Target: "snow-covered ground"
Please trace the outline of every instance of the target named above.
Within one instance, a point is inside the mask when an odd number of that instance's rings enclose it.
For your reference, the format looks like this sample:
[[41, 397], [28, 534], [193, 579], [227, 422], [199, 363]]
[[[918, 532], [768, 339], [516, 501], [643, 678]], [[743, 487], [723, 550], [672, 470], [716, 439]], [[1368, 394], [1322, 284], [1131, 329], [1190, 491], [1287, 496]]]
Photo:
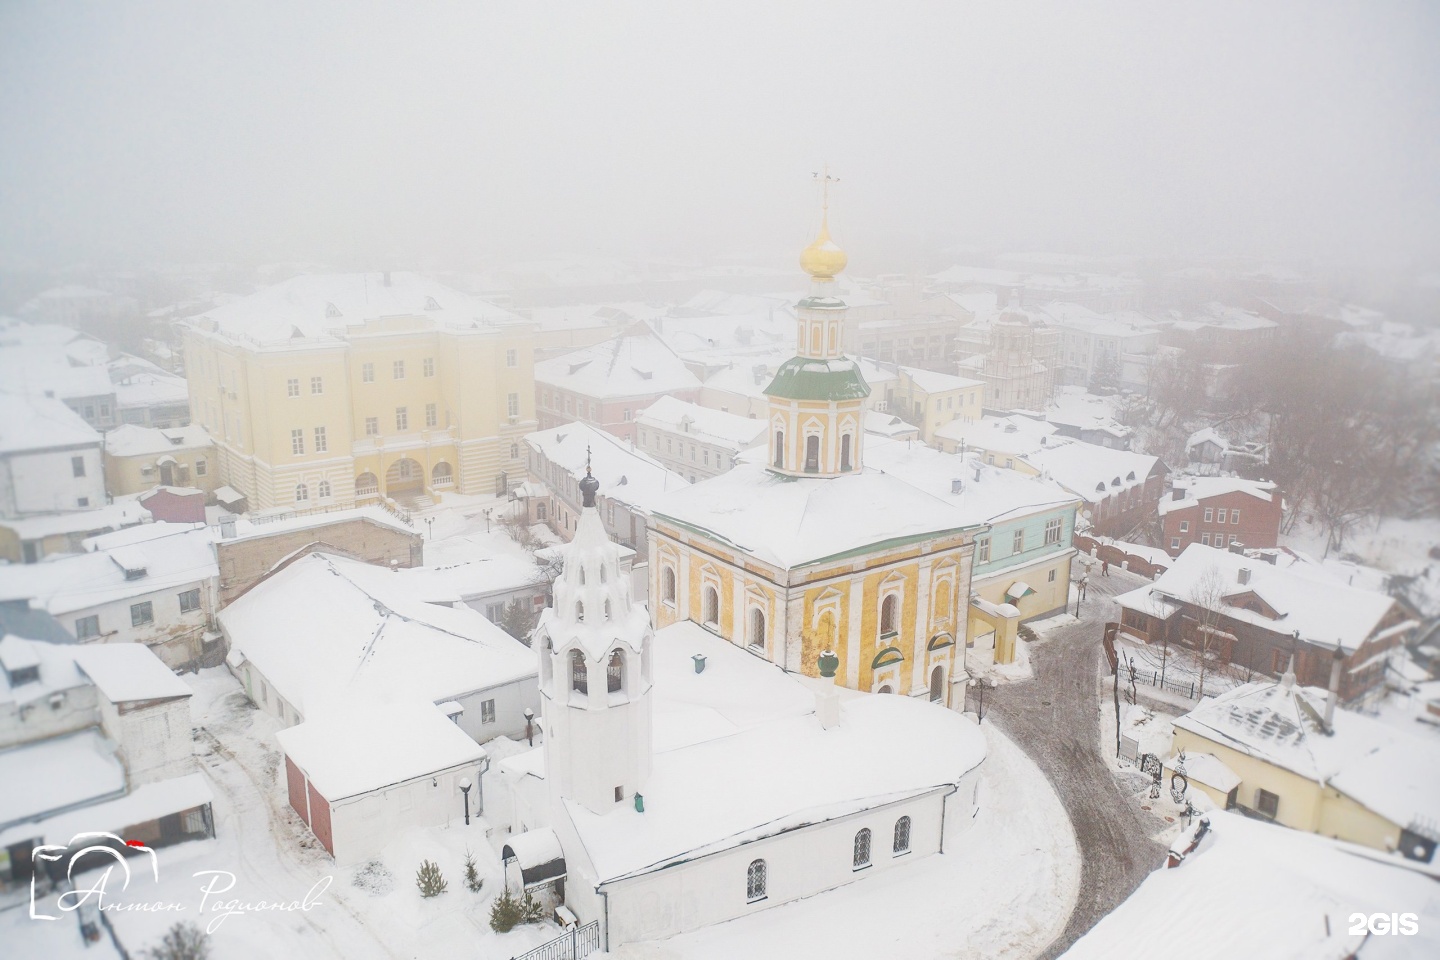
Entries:
[[[1393, 517], [1381, 517], [1357, 525], [1346, 537], [1338, 553], [1342, 556], [1355, 556], [1362, 563], [1396, 574], [1416, 574], [1434, 561], [1429, 558], [1427, 551], [1440, 544], [1440, 518], [1422, 518], [1410, 520]], [[1280, 544], [1305, 552], [1318, 559], [1326, 555], [1326, 535], [1320, 527], [1301, 518], [1291, 530], [1280, 535]]]
[[828, 960], [871, 960], [878, 957], [1023, 959], [1037, 956], [1064, 927], [1077, 896], [1080, 876], [1079, 850], [1060, 800], [1037, 766], [991, 724], [983, 724], [989, 750], [982, 771], [981, 807], [972, 828], [945, 843], [946, 852], [915, 863], [910, 869], [871, 876], [843, 888], [670, 939], [624, 945], [611, 955], [622, 960], [712, 960], [824, 957]]

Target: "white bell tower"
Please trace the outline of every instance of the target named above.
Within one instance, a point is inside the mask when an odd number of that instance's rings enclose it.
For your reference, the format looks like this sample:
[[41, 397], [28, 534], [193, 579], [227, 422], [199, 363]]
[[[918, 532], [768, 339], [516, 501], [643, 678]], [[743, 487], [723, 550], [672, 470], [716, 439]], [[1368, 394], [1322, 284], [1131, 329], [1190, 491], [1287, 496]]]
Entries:
[[584, 501], [574, 540], [562, 549], [565, 569], [554, 585], [552, 607], [543, 612], [532, 641], [539, 654], [547, 786], [552, 802], [569, 799], [600, 815], [633, 801], [636, 793], [642, 793], [652, 765], [651, 644], [653, 636], [648, 611], [641, 604], [632, 604], [628, 579], [619, 572], [619, 547], [608, 538], [594, 503], [599, 482], [592, 476], [587, 461], [587, 473], [579, 485]]

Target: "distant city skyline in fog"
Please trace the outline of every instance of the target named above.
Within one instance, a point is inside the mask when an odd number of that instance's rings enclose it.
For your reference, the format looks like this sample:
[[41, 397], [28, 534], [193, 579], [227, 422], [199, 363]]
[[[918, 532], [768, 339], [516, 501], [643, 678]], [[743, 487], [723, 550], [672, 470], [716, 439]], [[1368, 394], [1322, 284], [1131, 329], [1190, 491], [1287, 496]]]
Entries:
[[1440, 69], [1434, 56], [1440, 12], [1430, 3], [1011, 4], [728, 3], [719, 5], [487, 3], [347, 4], [11, 3], [0, 7], [0, 265], [127, 264], [216, 259], [311, 260], [349, 267], [469, 267], [490, 259], [615, 256], [766, 261], [792, 257], [814, 232], [819, 202], [809, 174], [826, 162], [841, 180], [832, 202], [834, 232], [860, 273], [915, 269], [941, 246], [1032, 247], [1179, 256], [1232, 255], [1434, 267], [1440, 253]]

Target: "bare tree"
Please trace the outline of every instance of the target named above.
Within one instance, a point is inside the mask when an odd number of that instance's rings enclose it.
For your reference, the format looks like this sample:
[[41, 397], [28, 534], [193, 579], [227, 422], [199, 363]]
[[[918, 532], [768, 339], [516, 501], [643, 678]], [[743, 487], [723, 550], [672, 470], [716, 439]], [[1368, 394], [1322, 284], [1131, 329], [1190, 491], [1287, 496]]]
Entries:
[[1192, 607], [1192, 643], [1198, 654], [1199, 670], [1197, 700], [1203, 699], [1205, 682], [1208, 675], [1221, 660], [1228, 636], [1219, 629], [1225, 617], [1226, 597], [1232, 590], [1219, 566], [1211, 565], [1199, 576], [1192, 586], [1187, 599]]

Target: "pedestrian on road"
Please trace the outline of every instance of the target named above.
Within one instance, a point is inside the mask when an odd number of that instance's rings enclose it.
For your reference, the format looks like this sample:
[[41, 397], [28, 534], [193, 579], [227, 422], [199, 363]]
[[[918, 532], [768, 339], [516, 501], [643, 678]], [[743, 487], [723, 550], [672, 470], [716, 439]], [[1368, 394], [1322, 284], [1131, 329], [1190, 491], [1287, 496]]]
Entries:
[[1108, 571], [1109, 567], [1108, 560], [1102, 560], [1102, 576], [1108, 577]]

